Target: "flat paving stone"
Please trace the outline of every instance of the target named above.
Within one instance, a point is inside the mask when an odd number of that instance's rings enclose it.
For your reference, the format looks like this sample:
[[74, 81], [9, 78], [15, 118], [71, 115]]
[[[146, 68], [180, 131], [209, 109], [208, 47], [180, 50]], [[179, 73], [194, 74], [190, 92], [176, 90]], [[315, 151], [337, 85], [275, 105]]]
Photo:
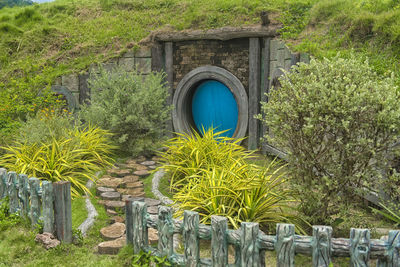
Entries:
[[131, 160], [127, 160], [126, 163], [127, 165], [131, 164], [135, 164], [138, 162], [134, 159], [129, 159]]
[[111, 222], [114, 223], [118, 223], [116, 222], [120, 223], [124, 223], [125, 221], [125, 219], [123, 217], [119, 216], [114, 216], [111, 218]]
[[120, 200], [121, 198], [121, 194], [119, 192], [115, 192], [116, 191], [112, 192], [106, 192], [101, 194], [100, 197], [105, 200]]
[[108, 209], [106, 211], [107, 215], [111, 216], [115, 216], [119, 214], [115, 211], [116, 210]]
[[127, 166], [127, 167], [136, 171], [145, 170], [149, 169], [145, 166], [140, 164], [130, 164], [128, 165]]
[[103, 178], [99, 179], [97, 185], [103, 187], [116, 188], [120, 187], [124, 184], [124, 180], [119, 178], [110, 178], [106, 177], [108, 178]]
[[126, 188], [128, 189], [143, 188], [144, 186], [142, 181], [136, 181], [138, 182], [130, 183], [126, 183]]
[[146, 166], [156, 165], [155, 164], [157, 163], [154, 161], [143, 161], [145, 162], [141, 162], [140, 164]]
[[152, 228], [148, 228], [148, 236], [149, 244], [152, 245], [156, 244], [157, 243], [159, 239], [158, 236], [158, 232], [157, 230]]
[[147, 160], [146, 157], [142, 156], [140, 156], [136, 158], [137, 163], [138, 162], [142, 162]]
[[122, 178], [125, 183], [131, 183], [139, 181], [139, 177], [134, 175], [130, 175], [128, 176], [124, 176], [126, 177]]
[[100, 231], [101, 237], [105, 240], [113, 240], [117, 239], [121, 237], [125, 234], [126, 228], [125, 224], [123, 223], [117, 222], [113, 224], [103, 228]]
[[137, 188], [133, 189], [118, 189], [118, 193], [119, 192], [122, 194], [127, 195], [131, 195], [133, 197], [141, 197], [145, 196], [145, 193], [143, 188]]
[[131, 172], [130, 170], [126, 169], [111, 169], [107, 170], [107, 173], [113, 176], [122, 177], [123, 177], [130, 174]]
[[160, 161], [162, 158], [159, 156], [154, 156], [150, 159], [153, 159], [151, 160], [157, 162]]
[[115, 192], [115, 189], [113, 188], [99, 186], [99, 187], [96, 188], [96, 194], [100, 196], [102, 193], [111, 192]]
[[147, 167], [152, 170], [153, 170], [157, 168], [157, 166], [153, 165]]
[[157, 206], [161, 204], [161, 201], [156, 199], [146, 198], [145, 197], [145, 201], [148, 206]]
[[106, 201], [105, 204], [106, 208], [109, 209], [115, 210], [118, 209], [123, 209], [125, 206], [125, 202], [121, 201]]
[[98, 253], [101, 254], [114, 255], [118, 254], [119, 250], [126, 245], [126, 237], [121, 237], [115, 240], [103, 242], [98, 245]]
[[150, 174], [149, 171], [145, 170], [139, 170], [141, 171], [136, 171], [135, 170], [134, 175], [136, 175], [140, 177], [145, 177], [149, 175]]

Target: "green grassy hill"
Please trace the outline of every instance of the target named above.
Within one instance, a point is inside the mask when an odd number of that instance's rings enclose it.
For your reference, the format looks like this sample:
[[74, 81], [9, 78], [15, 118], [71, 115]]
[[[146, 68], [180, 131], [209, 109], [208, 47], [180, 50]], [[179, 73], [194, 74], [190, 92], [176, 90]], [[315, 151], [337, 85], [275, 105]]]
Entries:
[[53, 2], [25, 7], [4, 8], [0, 10], [0, 130], [11, 127], [13, 121], [25, 118], [27, 114], [35, 112], [38, 105], [36, 97], [60, 75], [86, 69], [91, 63], [100, 62], [117, 55], [134, 46], [149, 34], [152, 30], [166, 28], [175, 30], [216, 28], [229, 25], [260, 24], [259, 13], [263, 11], [269, 11], [272, 19], [282, 23], [281, 36], [294, 50], [308, 52], [317, 57], [331, 57], [339, 52], [345, 57], [352, 51], [362, 57], [367, 57], [379, 73], [383, 75], [398, 71], [400, 46], [400, 0], [217, 0], [57, 0]]

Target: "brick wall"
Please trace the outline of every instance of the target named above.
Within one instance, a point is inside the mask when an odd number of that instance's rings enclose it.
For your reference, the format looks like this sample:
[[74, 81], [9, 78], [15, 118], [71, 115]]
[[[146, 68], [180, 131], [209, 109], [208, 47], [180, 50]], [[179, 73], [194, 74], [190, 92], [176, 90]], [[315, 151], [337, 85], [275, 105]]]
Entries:
[[179, 82], [185, 75], [195, 68], [206, 65], [218, 66], [227, 70], [233, 74], [241, 81], [247, 92], [248, 92], [249, 62], [248, 63], [249, 43], [248, 38], [244, 38], [240, 39], [235, 39], [227, 41], [210, 40], [188, 41], [176, 42], [174, 45], [173, 72], [173, 86], [175, 90]]

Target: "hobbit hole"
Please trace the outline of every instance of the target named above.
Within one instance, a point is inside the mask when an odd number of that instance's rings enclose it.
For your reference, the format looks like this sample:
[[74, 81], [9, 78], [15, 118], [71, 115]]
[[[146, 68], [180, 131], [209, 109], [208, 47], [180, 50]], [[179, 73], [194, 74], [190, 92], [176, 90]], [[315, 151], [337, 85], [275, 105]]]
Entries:
[[[246, 137], [242, 144], [250, 149], [262, 148], [264, 152], [279, 154], [279, 150], [267, 143], [261, 143], [260, 139], [266, 130], [254, 116], [260, 112], [260, 101], [266, 101], [265, 93], [268, 93], [273, 83], [285, 70], [289, 71], [291, 66], [299, 62], [308, 62], [309, 58], [307, 54], [292, 53], [281, 40], [276, 39], [276, 25], [254, 26], [237, 28], [229, 27], [204, 31], [200, 30], [176, 32], [156, 32], [151, 34], [140, 43], [141, 47], [137, 50], [127, 52], [118, 58], [114, 58], [102, 64], [105, 69], [110, 71], [118, 65], [129, 71], [139, 70], [145, 75], [152, 71], [166, 71], [166, 80], [170, 96], [169, 104], [173, 105], [171, 120], [167, 125], [169, 132], [189, 132], [193, 129], [201, 132], [202, 127], [206, 128], [213, 127], [219, 130], [227, 130], [226, 135], [236, 138]], [[90, 92], [87, 82], [88, 76], [99, 71], [96, 66], [91, 66], [86, 73], [65, 75], [55, 85], [65, 87], [69, 92], [66, 100], [73, 102], [77, 105], [87, 102], [90, 98]]]

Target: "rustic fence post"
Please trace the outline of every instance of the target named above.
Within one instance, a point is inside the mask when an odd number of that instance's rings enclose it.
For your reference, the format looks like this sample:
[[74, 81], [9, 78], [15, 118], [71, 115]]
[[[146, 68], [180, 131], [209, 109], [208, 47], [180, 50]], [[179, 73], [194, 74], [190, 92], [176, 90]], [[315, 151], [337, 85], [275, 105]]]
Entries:
[[33, 177], [29, 179], [30, 195], [31, 202], [30, 217], [32, 225], [34, 226], [37, 224], [40, 217], [41, 210], [40, 195], [40, 183], [39, 179]]
[[259, 231], [259, 224], [250, 222], [243, 222], [240, 227], [241, 231], [241, 237], [240, 235], [241, 243], [241, 266], [252, 267], [258, 267], [260, 259], [259, 258], [259, 250], [257, 242], [257, 238]]
[[294, 267], [294, 261], [295, 249], [294, 238], [295, 230], [294, 225], [290, 224], [277, 224], [276, 239], [275, 249], [277, 254], [277, 267]]
[[133, 243], [134, 253], [138, 253], [144, 248], [148, 246], [148, 240], [147, 217], [147, 203], [143, 202], [134, 201], [132, 205], [132, 213], [133, 221], [132, 219], [133, 230], [132, 228]]
[[72, 243], [72, 225], [71, 202], [71, 195], [70, 182], [64, 181], [60, 181], [53, 184], [53, 188], [55, 199], [55, 207], [54, 211], [55, 215], [56, 233], [59, 240], [68, 243]]
[[328, 226], [313, 226], [312, 252], [312, 257], [313, 267], [328, 267], [331, 262], [331, 245], [332, 231], [332, 227]]
[[387, 251], [387, 255], [385, 259], [379, 259], [377, 265], [379, 267], [396, 267], [400, 266], [400, 257], [399, 253], [400, 245], [400, 231], [396, 230], [391, 230], [390, 229], [387, 243], [388, 245]]
[[51, 182], [47, 181], [43, 181], [42, 184], [42, 200], [43, 212], [42, 216], [43, 220], [43, 231], [45, 232], [54, 233], [55, 231], [55, 218], [54, 207], [54, 198], [53, 185]]
[[199, 241], [198, 237], [199, 223], [199, 213], [192, 211], [184, 211], [183, 230], [184, 248], [185, 266], [197, 267], [199, 263], [200, 253]]
[[133, 208], [133, 201], [131, 200], [126, 200], [125, 203], [125, 215], [126, 233], [126, 238], [127, 244], [133, 245], [133, 216], [132, 212]]
[[6, 197], [7, 195], [7, 173], [6, 169], [2, 168], [0, 168], [0, 200]]
[[228, 264], [228, 246], [227, 237], [228, 225], [227, 218], [219, 216], [211, 216], [211, 234], [212, 238], [211, 242], [212, 256], [212, 266], [218, 267], [227, 266]]
[[18, 197], [18, 183], [17, 174], [14, 172], [9, 172], [8, 175], [8, 181], [7, 188], [8, 186], [9, 204], [9, 212], [11, 213], [15, 213], [17, 212], [19, 208]]
[[20, 202], [20, 215], [24, 217], [29, 215], [29, 209], [30, 204], [29, 197], [29, 190], [28, 177], [24, 174], [19, 174], [18, 176], [19, 188], [18, 195]]
[[367, 229], [357, 229], [351, 228], [350, 233], [350, 266], [353, 267], [358, 267], [369, 266], [369, 263], [368, 263], [370, 255], [370, 231]]
[[173, 237], [174, 225], [172, 217], [172, 208], [163, 206], [160, 206], [158, 212], [158, 232], [159, 238], [158, 245], [158, 249], [161, 255], [161, 256], [165, 256], [169, 257], [172, 256], [173, 252]]

